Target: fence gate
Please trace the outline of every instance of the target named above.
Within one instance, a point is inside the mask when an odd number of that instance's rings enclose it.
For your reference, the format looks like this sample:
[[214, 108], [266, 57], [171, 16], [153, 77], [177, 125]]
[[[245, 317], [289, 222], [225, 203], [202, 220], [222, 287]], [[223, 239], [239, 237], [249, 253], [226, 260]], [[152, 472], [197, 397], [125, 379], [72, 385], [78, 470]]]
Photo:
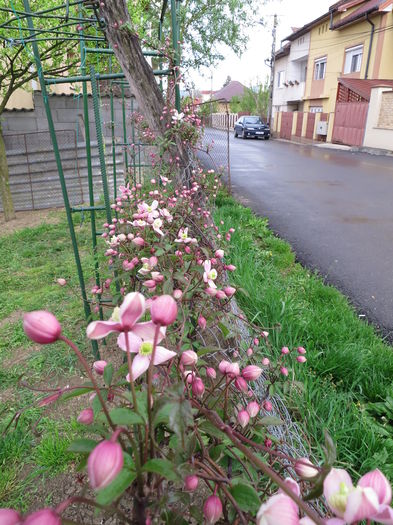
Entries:
[[316, 114], [314, 113], [307, 113], [307, 119], [306, 134], [306, 138], [312, 140], [314, 136], [314, 130], [315, 126]]
[[361, 146], [363, 142], [365, 128], [368, 110], [369, 102], [337, 102], [336, 105], [335, 116], [333, 129], [332, 142], [342, 144], [353, 146]]
[[291, 140], [292, 130], [293, 116], [293, 112], [282, 112], [281, 125], [280, 134], [280, 138], [284, 139]]
[[303, 112], [298, 112], [297, 116], [297, 120], [296, 127], [295, 136], [300, 137], [302, 136], [302, 130], [304, 114]]

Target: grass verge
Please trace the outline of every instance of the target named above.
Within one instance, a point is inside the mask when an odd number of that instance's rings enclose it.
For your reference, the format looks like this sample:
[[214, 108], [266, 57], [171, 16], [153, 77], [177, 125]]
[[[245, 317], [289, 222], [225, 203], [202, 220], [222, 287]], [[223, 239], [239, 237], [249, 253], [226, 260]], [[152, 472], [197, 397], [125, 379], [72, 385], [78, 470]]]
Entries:
[[373, 327], [360, 320], [346, 298], [332, 286], [325, 285], [320, 277], [295, 262], [295, 255], [288, 244], [278, 238], [269, 230], [267, 220], [258, 217], [250, 210], [224, 194], [217, 197], [215, 217], [217, 225], [223, 220], [225, 232], [230, 226], [236, 229], [228, 259], [238, 268], [231, 276], [232, 284], [243, 289], [236, 296], [240, 306], [248, 317], [265, 328], [280, 323], [280, 329], [271, 331], [269, 338], [279, 353], [282, 346], [293, 348], [303, 345], [307, 350], [308, 364], [296, 367], [296, 378], [305, 384], [304, 393], [293, 392], [287, 402], [292, 412], [310, 438], [317, 454], [326, 427], [337, 445], [339, 462], [361, 473], [378, 466], [393, 481], [393, 407], [392, 392], [393, 370], [393, 349], [378, 336]]
[[[35, 394], [19, 382], [23, 374], [23, 382], [38, 388], [52, 388], [64, 385], [70, 381], [80, 381], [81, 374], [73, 354], [61, 343], [45, 346], [34, 345], [24, 334], [22, 326], [22, 315], [25, 311], [44, 309], [53, 312], [64, 326], [65, 333], [75, 340], [84, 353], [89, 357], [91, 349], [85, 337], [85, 321], [68, 227], [63, 212], [52, 212], [50, 221], [32, 228], [25, 228], [0, 238], [0, 255], [2, 263], [0, 269], [1, 288], [0, 293], [0, 507], [14, 507], [23, 511], [40, 503], [35, 496], [37, 485], [42, 486], [54, 476], [69, 469], [73, 456], [66, 451], [79, 426], [75, 421], [76, 406], [60, 405], [56, 408], [50, 407], [48, 414], [34, 405]], [[83, 265], [87, 276], [91, 276], [94, 262], [91, 251], [90, 224], [81, 222], [76, 217], [78, 242], [83, 259]], [[17, 427], [3, 434], [3, 430], [15, 413], [23, 408]], [[59, 286], [55, 280], [60, 277], [65, 277], [69, 284], [64, 287]], [[51, 496], [49, 488], [45, 493], [48, 504]]]

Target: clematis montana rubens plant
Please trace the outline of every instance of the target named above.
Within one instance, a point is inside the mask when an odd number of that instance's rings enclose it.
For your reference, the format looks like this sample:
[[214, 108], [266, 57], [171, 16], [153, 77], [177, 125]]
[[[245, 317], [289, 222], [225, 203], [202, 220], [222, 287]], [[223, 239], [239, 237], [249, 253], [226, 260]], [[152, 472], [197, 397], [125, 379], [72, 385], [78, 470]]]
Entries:
[[[33, 341], [48, 344], [63, 341], [76, 353], [89, 381], [81, 385], [61, 390], [41, 407], [78, 395], [88, 403], [77, 419], [85, 430], [91, 428], [93, 440], [78, 439], [70, 448], [86, 460], [88, 481], [97, 499], [89, 500], [79, 493], [59, 502], [54, 509], [46, 508], [24, 516], [14, 509], [0, 509], [0, 523], [31, 524], [41, 523], [60, 524], [66, 519], [68, 506], [78, 503], [96, 505], [130, 523], [171, 523], [174, 516], [203, 523], [232, 523], [234, 519], [259, 525], [337, 525], [371, 523], [393, 524], [392, 493], [390, 484], [381, 471], [375, 470], [361, 477], [355, 487], [347, 471], [333, 468], [331, 461], [335, 454], [329, 437], [325, 444], [327, 453], [324, 463], [317, 465], [308, 458], [294, 458], [286, 455], [267, 427], [276, 423], [271, 419], [272, 401], [255, 393], [254, 384], [264, 373], [267, 380], [282, 381], [281, 366], [293, 354], [293, 362], [299, 364], [295, 355], [306, 355], [303, 347], [277, 351], [277, 362], [272, 366], [272, 357], [255, 360], [260, 344], [269, 337], [254, 337], [235, 353], [237, 360], [208, 361], [199, 346], [181, 337], [185, 319], [181, 311], [185, 307], [168, 294], [146, 299], [140, 292], [128, 293], [108, 320], [92, 321], [85, 332], [90, 339], [106, 339], [111, 352], [126, 352], [127, 363], [115, 368], [108, 357], [89, 364], [75, 344], [67, 338], [59, 322], [53, 314], [44, 311], [27, 313], [24, 318], [24, 331]], [[311, 492], [322, 492], [332, 517], [320, 516], [304, 499]], [[288, 465], [292, 465], [291, 472], [295, 477], [281, 477]], [[278, 492], [269, 491], [269, 486], [278, 488]], [[203, 507], [198, 503], [205, 497]], [[228, 475], [229, 464], [233, 475]], [[233, 460], [241, 456], [242, 462]]]

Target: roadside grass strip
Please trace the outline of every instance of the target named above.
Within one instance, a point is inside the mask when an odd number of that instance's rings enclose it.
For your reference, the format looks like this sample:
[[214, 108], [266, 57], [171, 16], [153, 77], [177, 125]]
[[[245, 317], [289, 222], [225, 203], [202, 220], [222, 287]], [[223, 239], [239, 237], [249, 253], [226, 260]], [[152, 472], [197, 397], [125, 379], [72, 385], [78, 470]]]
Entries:
[[[65, 332], [76, 341], [86, 356], [90, 357], [91, 348], [85, 336], [85, 321], [73, 253], [64, 212], [54, 212], [58, 219], [57, 224], [45, 224], [32, 228], [26, 228], [0, 238], [0, 255], [2, 263], [0, 269], [1, 290], [0, 295], [0, 507], [15, 507], [24, 510], [36, 503], [36, 492], [40, 486], [46, 497], [46, 502], [50, 504], [51, 492], [45, 492], [45, 480], [69, 469], [74, 457], [67, 450], [80, 425], [75, 422], [75, 410], [60, 404], [48, 407], [48, 412], [36, 407], [37, 394], [24, 387], [23, 383], [42, 389], [63, 386], [71, 379], [82, 381], [75, 357], [64, 344], [58, 343], [46, 346], [34, 345], [24, 334], [22, 324], [23, 312], [40, 309], [45, 309], [53, 312], [65, 328]], [[85, 222], [77, 225], [77, 234], [86, 276], [93, 275], [93, 258], [91, 254], [90, 224]], [[23, 412], [16, 427], [12, 426], [4, 435], [4, 430], [16, 412], [22, 408]], [[56, 280], [61, 277], [67, 279], [67, 286], [60, 286]]]
[[223, 193], [217, 196], [215, 216], [216, 224], [223, 220], [222, 231], [232, 227], [237, 230], [232, 237], [232, 245], [227, 262], [236, 265], [236, 271], [230, 274], [231, 284], [239, 289], [236, 295], [238, 303], [248, 317], [264, 329], [279, 324], [279, 328], [269, 330], [269, 339], [278, 354], [284, 345], [292, 349], [303, 345], [307, 351], [307, 363], [295, 368], [295, 379], [304, 383], [304, 389], [293, 389], [286, 397], [286, 403], [293, 416], [302, 426], [316, 454], [320, 454], [319, 445], [323, 440], [323, 429], [327, 429], [338, 446], [338, 462], [361, 473], [380, 466], [393, 481], [393, 349], [380, 338], [372, 326], [360, 320], [347, 298], [333, 287], [326, 285], [316, 273], [312, 273], [295, 262], [295, 254], [287, 243], [276, 237], [268, 227], [268, 222]]

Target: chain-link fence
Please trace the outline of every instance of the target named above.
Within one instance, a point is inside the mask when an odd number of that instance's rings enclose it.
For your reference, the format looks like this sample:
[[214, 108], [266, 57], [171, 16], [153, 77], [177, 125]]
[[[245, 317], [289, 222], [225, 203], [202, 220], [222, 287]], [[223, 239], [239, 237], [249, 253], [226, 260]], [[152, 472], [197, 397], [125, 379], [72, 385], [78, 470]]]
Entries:
[[233, 115], [229, 113], [227, 105], [224, 105], [221, 112], [217, 113], [213, 113], [203, 117], [203, 130], [200, 147], [198, 153], [199, 159], [205, 168], [212, 169], [218, 172], [222, 172], [227, 180], [230, 191], [231, 187], [230, 166], [230, 135], [233, 128]]

